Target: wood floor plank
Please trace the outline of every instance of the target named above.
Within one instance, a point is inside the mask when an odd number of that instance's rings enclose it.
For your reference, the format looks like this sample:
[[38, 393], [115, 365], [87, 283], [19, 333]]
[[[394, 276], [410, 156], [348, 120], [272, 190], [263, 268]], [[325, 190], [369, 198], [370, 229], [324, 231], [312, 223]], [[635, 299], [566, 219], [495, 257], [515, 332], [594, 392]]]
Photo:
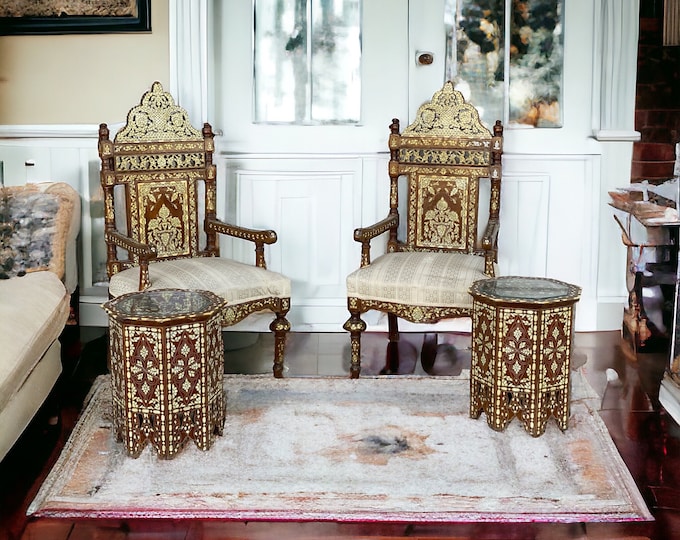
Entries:
[[74, 526], [72, 522], [49, 520], [40, 520], [31, 522], [27, 525], [21, 538], [23, 540], [71, 540], [70, 535]]

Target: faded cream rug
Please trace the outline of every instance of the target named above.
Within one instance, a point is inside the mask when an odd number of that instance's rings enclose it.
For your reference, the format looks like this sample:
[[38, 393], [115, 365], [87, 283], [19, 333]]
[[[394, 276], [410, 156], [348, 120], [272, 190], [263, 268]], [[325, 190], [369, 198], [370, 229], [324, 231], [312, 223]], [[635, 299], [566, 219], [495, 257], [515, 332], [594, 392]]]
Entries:
[[111, 431], [109, 378], [97, 378], [83, 413], [67, 445], [27, 512], [33, 516], [75, 518], [192, 518], [238, 520], [451, 522], [532, 521], [646, 521], [652, 519], [602, 420], [594, 410], [599, 400], [580, 373], [574, 372], [570, 428], [563, 434], [551, 418], [544, 435], [533, 439], [515, 419], [503, 433], [488, 428], [484, 413], [478, 421], [468, 417], [469, 379], [463, 377], [385, 377], [354, 380], [335, 378], [290, 378], [277, 380], [269, 376], [226, 376], [227, 416], [224, 434], [207, 453], [190, 444], [174, 460], [160, 460], [149, 446], [137, 460], [127, 457], [123, 445], [115, 441]]

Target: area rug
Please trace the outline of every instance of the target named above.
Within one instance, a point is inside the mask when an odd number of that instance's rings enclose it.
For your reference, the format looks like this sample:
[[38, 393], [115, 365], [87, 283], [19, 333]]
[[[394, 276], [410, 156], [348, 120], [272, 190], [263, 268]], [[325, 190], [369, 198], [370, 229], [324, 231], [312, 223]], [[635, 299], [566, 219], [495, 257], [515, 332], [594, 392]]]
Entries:
[[597, 398], [581, 374], [574, 373], [570, 426], [562, 433], [551, 418], [544, 435], [533, 439], [515, 419], [503, 433], [489, 429], [484, 414], [476, 420], [469, 418], [469, 372], [460, 377], [300, 378], [275, 379], [270, 376], [226, 376], [225, 383], [227, 418], [224, 433], [206, 453], [191, 444], [172, 460], [161, 460], [148, 445], [138, 459], [127, 457], [123, 444], [114, 441], [110, 420], [110, 390], [108, 376], [98, 377], [74, 432], [27, 512], [31, 516], [64, 518], [187, 518], [232, 520], [378, 522], [537, 522], [644, 521], [653, 520], [595, 408]]

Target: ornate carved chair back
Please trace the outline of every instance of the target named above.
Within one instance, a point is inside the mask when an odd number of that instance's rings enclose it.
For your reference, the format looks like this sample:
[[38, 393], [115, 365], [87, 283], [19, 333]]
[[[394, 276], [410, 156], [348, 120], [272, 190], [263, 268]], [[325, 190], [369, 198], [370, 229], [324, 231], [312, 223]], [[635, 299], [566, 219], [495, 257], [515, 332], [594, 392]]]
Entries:
[[[414, 121], [400, 135], [398, 119], [393, 120], [389, 142], [391, 156], [389, 167], [391, 186], [391, 213], [399, 213], [398, 186], [399, 177], [406, 176], [407, 188], [405, 239], [397, 238], [396, 230], [390, 238], [390, 251], [453, 251], [481, 255], [483, 231], [478, 231], [478, 222], [498, 222], [500, 205], [502, 138], [502, 125], [497, 121], [492, 134], [481, 122], [477, 111], [449, 81], [442, 89], [436, 92], [430, 101], [420, 107]], [[483, 199], [488, 198], [488, 208], [480, 208], [480, 179], [490, 179], [490, 184], [484, 193]], [[494, 253], [490, 264], [496, 261]]]
[[[175, 103], [171, 95], [164, 91], [160, 83], [155, 82], [150, 90], [144, 94], [140, 104], [129, 111], [126, 125], [110, 140], [108, 127], [104, 124], [100, 125], [99, 152], [102, 159], [101, 177], [105, 201], [105, 231], [118, 230], [140, 243], [152, 246], [156, 249], [155, 260], [219, 255], [215, 231], [205, 231], [204, 223], [206, 216], [215, 216], [216, 202], [216, 168], [212, 161], [214, 137], [210, 124], [205, 123], [202, 132], [191, 126], [186, 111]], [[138, 264], [138, 258], [132, 249], [129, 259], [120, 259], [122, 251], [107, 241], [107, 270], [109, 275]]]

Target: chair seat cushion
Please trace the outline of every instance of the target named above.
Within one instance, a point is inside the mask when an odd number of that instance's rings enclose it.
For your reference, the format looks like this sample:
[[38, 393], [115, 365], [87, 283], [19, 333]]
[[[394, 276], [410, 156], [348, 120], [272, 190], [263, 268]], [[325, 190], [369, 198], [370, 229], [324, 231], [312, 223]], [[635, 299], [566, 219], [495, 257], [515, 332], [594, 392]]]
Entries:
[[44, 354], [61, 333], [68, 319], [70, 308], [70, 296], [61, 280], [51, 271], [37, 271], [23, 276], [0, 280], [0, 352], [0, 410], [4, 408], [14, 394], [18, 391], [37, 365]]
[[[226, 299], [230, 305], [239, 304], [267, 298], [289, 298], [291, 293], [290, 279], [278, 273], [224, 258], [205, 257], [187, 259], [165, 260], [149, 264], [151, 289], [177, 288], [185, 289], [208, 290]], [[109, 293], [114, 297], [139, 290], [139, 268], [135, 267], [119, 272], [111, 277], [109, 285]]]
[[467, 290], [474, 281], [490, 277], [484, 274], [484, 257], [459, 253], [403, 252], [383, 254], [367, 266], [356, 270], [347, 277], [347, 291], [348, 297], [416, 306], [472, 308], [472, 298]]

